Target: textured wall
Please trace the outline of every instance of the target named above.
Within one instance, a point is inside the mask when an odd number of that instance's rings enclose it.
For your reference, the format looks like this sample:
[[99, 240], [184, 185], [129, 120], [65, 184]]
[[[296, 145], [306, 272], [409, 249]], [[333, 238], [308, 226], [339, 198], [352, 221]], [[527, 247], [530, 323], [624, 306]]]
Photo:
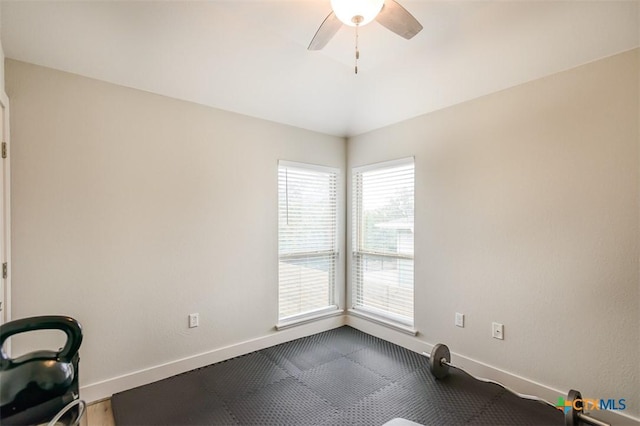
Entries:
[[[44, 314], [66, 314], [76, 317], [84, 326], [81, 381], [89, 384], [273, 333], [277, 317], [277, 160], [282, 159], [320, 164], [345, 169], [345, 140], [109, 84], [16, 61], [7, 61], [7, 89], [12, 106], [13, 318]], [[200, 328], [187, 329], [187, 314], [200, 312]], [[29, 348], [29, 341], [13, 345], [18, 353]]]
[[[557, 389], [579, 388], [585, 397], [627, 399], [627, 414], [640, 415], [639, 330], [640, 319], [639, 234], [639, 52], [634, 50], [348, 140], [348, 167], [414, 155], [416, 160], [415, 317], [421, 340], [431, 343], [445, 342], [458, 353]], [[505, 341], [491, 339], [491, 321], [505, 324]], [[466, 328], [454, 327], [454, 312], [466, 313]]]

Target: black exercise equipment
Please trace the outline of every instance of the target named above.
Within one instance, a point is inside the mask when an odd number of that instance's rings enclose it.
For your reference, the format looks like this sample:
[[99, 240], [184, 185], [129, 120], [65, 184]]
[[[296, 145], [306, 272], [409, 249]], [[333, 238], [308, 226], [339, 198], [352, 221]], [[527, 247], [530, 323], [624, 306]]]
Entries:
[[[430, 370], [433, 376], [439, 379], [443, 379], [448, 375], [450, 367], [455, 368], [480, 381], [488, 383], [492, 383], [500, 386], [509, 392], [521, 398], [538, 401], [558, 409], [557, 406], [543, 399], [534, 396], [521, 394], [496, 381], [475, 376], [456, 366], [451, 363], [450, 349], [445, 345], [440, 343], [434, 346], [430, 354], [423, 353], [428, 359]], [[576, 426], [585, 423], [596, 426], [609, 426], [611, 425], [583, 413], [583, 400], [580, 392], [573, 389], [569, 391], [566, 399], [567, 407], [564, 411], [566, 426]]]
[[568, 393], [566, 402], [570, 404], [570, 408], [565, 412], [565, 426], [571, 426], [578, 425], [582, 422], [596, 426], [611, 426], [608, 424], [583, 413], [583, 399], [580, 392], [572, 389]]
[[436, 344], [432, 350], [430, 356], [428, 356], [430, 369], [431, 373], [438, 379], [443, 379], [448, 375], [450, 363], [450, 352], [447, 346], [443, 344]]
[[[53, 423], [61, 420], [68, 424], [78, 424], [84, 412], [84, 402], [79, 399], [79, 384], [78, 379], [79, 357], [78, 351], [82, 341], [82, 332], [80, 324], [73, 318], [62, 316], [40, 316], [11, 321], [0, 326], [0, 381], [2, 385], [0, 391], [0, 420], [3, 425]], [[62, 330], [66, 335], [66, 343], [59, 351], [43, 350], [35, 351], [13, 359], [5, 353], [4, 344], [10, 336], [37, 330]]]

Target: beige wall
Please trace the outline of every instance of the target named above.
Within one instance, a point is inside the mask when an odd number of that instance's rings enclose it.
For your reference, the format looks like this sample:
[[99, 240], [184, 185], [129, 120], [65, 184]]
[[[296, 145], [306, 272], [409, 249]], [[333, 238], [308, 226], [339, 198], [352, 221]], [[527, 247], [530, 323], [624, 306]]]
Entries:
[[[345, 168], [345, 140], [109, 84], [8, 59], [6, 69], [8, 94], [12, 105], [13, 287], [13, 318], [47, 314], [69, 314], [82, 322], [85, 337], [81, 350], [81, 383], [86, 385], [274, 333], [277, 316], [277, 160], [284, 159]], [[200, 313], [200, 328], [187, 329], [187, 314]], [[13, 345], [17, 353], [28, 349], [28, 343]]]
[[[431, 343], [446, 342], [454, 352], [557, 389], [579, 388], [584, 397], [627, 399], [627, 415], [640, 415], [640, 351], [639, 202], [639, 50], [634, 50], [348, 140], [348, 167], [414, 155], [416, 160], [415, 317], [420, 340]], [[491, 338], [491, 321], [505, 324], [505, 341]], [[466, 328], [454, 327], [454, 312], [466, 314]]]

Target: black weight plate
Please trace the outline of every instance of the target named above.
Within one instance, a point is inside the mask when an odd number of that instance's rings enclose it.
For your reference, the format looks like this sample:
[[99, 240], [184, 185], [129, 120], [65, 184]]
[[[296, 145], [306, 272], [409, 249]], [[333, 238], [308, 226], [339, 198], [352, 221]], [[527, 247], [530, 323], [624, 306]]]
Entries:
[[569, 391], [567, 398], [567, 402], [571, 403], [570, 409], [565, 411], [565, 426], [577, 426], [580, 424], [580, 420], [578, 416], [579, 412], [582, 411], [582, 397], [580, 392], [573, 389]]

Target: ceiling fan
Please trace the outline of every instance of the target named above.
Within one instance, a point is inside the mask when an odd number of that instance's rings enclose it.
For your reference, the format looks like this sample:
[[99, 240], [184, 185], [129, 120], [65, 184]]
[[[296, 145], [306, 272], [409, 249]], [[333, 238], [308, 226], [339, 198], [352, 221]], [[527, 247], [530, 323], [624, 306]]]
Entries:
[[344, 24], [356, 28], [356, 64], [355, 71], [357, 75], [357, 62], [359, 58], [358, 43], [358, 28], [375, 20], [391, 31], [407, 39], [411, 39], [423, 29], [422, 25], [417, 21], [415, 17], [394, 0], [331, 0], [332, 11], [322, 23], [308, 46], [308, 50], [321, 50], [332, 38]]

